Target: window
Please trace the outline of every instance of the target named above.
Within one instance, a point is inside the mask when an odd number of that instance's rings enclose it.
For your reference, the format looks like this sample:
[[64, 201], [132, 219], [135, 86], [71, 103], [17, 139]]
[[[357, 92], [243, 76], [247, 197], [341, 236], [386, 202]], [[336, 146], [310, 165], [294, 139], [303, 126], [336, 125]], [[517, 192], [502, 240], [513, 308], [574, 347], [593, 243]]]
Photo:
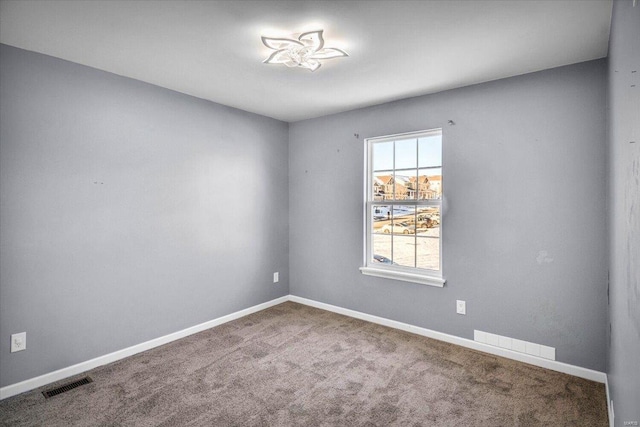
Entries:
[[442, 129], [435, 129], [426, 131], [366, 139], [366, 177], [365, 232], [365, 262], [360, 271], [365, 274], [438, 286], [443, 286], [441, 251], [442, 207]]

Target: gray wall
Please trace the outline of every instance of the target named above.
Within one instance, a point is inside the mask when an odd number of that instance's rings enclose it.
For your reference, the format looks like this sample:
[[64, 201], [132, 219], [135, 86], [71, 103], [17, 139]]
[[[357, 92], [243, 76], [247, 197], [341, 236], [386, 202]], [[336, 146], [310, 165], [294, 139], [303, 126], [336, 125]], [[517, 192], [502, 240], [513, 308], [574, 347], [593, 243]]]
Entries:
[[[0, 55], [0, 386], [11, 384], [189, 327], [288, 293], [288, 124], [218, 105], [133, 80], [3, 45]], [[10, 354], [10, 334], [27, 331], [27, 351]], [[272, 272], [280, 271], [280, 283], [272, 284]]]
[[[170, 333], [289, 293], [469, 338], [478, 329], [556, 347], [559, 361], [599, 370], [605, 370], [607, 316], [606, 299], [606, 203], [605, 140], [606, 62], [594, 61], [301, 122], [289, 125], [78, 65], [2, 45], [0, 57], [0, 338], [0, 385], [7, 385]], [[448, 282], [444, 289], [360, 275], [362, 239], [363, 138], [443, 126], [445, 163], [444, 272]], [[626, 375], [624, 364], [634, 362], [613, 342], [611, 364], [614, 375]], [[28, 351], [10, 354], [8, 335], [27, 330]], [[455, 299], [467, 300], [467, 316], [455, 315]], [[624, 217], [624, 200], [614, 198], [612, 214]], [[623, 219], [615, 236], [627, 238]], [[280, 284], [272, 284], [272, 271], [280, 271]]]
[[[292, 294], [472, 339], [476, 329], [556, 347], [557, 360], [601, 371], [605, 370], [607, 313], [606, 192], [606, 61], [599, 60], [290, 124], [290, 288]], [[432, 128], [443, 127], [444, 190], [448, 207], [444, 215], [443, 270], [448, 284], [441, 288], [365, 276], [358, 271], [363, 261], [363, 138]], [[467, 300], [467, 316], [455, 314], [455, 299]], [[447, 119], [455, 120], [455, 126], [447, 126]]]
[[610, 389], [614, 403], [616, 425], [622, 426], [625, 421], [640, 421], [640, 194], [640, 5], [633, 7], [631, 1], [614, 1], [609, 51], [609, 216], [610, 236], [609, 240], [610, 256], [610, 311], [611, 333], [608, 368]]

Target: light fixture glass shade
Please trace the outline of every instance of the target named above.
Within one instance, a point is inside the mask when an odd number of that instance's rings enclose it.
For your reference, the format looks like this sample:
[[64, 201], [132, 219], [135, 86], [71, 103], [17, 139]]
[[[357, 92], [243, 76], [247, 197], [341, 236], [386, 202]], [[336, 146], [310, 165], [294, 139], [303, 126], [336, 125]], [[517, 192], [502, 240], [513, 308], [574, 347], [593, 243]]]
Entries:
[[264, 62], [270, 64], [283, 64], [289, 67], [299, 67], [307, 69], [313, 72], [321, 66], [320, 60], [323, 60], [349, 56], [345, 51], [335, 48], [324, 48], [323, 30], [309, 32], [303, 33], [296, 39], [262, 37], [263, 44], [274, 51]]

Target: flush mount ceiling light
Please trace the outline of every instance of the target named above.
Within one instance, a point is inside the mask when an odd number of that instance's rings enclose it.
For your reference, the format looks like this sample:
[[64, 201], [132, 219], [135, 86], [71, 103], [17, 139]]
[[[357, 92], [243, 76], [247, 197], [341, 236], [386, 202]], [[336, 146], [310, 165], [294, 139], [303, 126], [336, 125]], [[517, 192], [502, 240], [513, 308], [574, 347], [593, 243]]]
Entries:
[[345, 51], [335, 48], [324, 48], [323, 30], [301, 33], [297, 40], [284, 38], [276, 38], [262, 37], [263, 44], [269, 48], [275, 51], [263, 62], [269, 64], [283, 64], [289, 67], [301, 67], [313, 71], [317, 70], [321, 65], [320, 60], [323, 60], [349, 56]]

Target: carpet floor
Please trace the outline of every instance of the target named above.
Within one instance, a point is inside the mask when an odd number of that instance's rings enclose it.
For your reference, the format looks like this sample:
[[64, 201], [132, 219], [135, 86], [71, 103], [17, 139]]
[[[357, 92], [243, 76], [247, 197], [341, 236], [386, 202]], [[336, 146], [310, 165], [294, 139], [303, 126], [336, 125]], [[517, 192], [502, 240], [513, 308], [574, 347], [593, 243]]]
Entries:
[[93, 379], [91, 383], [45, 400], [41, 392], [72, 379], [0, 401], [0, 424], [6, 426], [408, 426], [608, 426], [605, 390], [601, 384], [298, 304], [288, 302], [85, 373]]

